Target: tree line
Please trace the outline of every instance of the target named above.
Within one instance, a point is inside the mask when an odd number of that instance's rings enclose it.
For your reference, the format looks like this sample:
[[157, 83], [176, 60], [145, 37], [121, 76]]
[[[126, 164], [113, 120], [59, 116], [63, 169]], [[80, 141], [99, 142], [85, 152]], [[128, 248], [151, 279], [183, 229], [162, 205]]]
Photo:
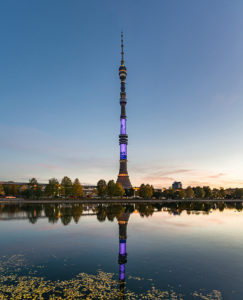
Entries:
[[[112, 180], [108, 181], [108, 183], [103, 179], [102, 179], [98, 181], [97, 186], [97, 193], [100, 198], [111, 197], [109, 198], [116, 197], [123, 197], [123, 196], [127, 197], [131, 197], [136, 196], [135, 190], [133, 188], [127, 189], [123, 189], [122, 185], [120, 183], [116, 183]], [[144, 199], [151, 199], [154, 191], [152, 186], [148, 184], [141, 184], [141, 185], [138, 191], [137, 196], [138, 196]]]
[[38, 182], [36, 178], [29, 179], [27, 186], [23, 186], [12, 184], [0, 184], [0, 195], [5, 196], [3, 195], [10, 196], [21, 196], [28, 199], [38, 199], [42, 197], [56, 198], [61, 197], [72, 197], [78, 199], [83, 197], [84, 193], [83, 188], [78, 178], [73, 181], [68, 177], [64, 176], [60, 183], [56, 178], [49, 179], [48, 184], [44, 187], [40, 184]]
[[222, 188], [216, 189], [212, 189], [208, 186], [200, 187], [201, 186], [194, 187], [190, 187], [190, 186], [185, 189], [179, 189], [177, 190], [170, 188], [160, 192], [157, 191], [153, 193], [153, 196], [157, 199], [165, 198], [166, 199], [243, 199], [243, 188], [227, 189]]
[[[212, 189], [208, 186], [188, 187], [184, 189], [176, 189], [171, 188], [163, 190], [155, 189], [152, 185], [146, 184], [141, 184], [139, 188], [133, 189], [134, 188], [124, 189], [120, 183], [115, 183], [114, 180], [109, 180], [107, 183], [104, 179], [100, 179], [97, 184], [96, 188], [90, 196], [95, 195], [102, 199], [106, 198], [123, 197], [135, 197], [145, 199], [202, 199], [243, 199], [243, 188], [227, 189], [222, 188], [216, 189], [217, 188]], [[14, 183], [10, 184], [0, 184], [0, 196], [18, 196], [29, 199], [39, 199], [43, 197], [54, 198], [69, 198], [80, 199], [85, 197], [84, 189], [77, 177], [73, 182], [69, 177], [65, 176], [60, 182], [55, 178], [50, 178], [47, 185], [39, 184], [35, 177], [30, 179], [28, 185], [19, 185]]]

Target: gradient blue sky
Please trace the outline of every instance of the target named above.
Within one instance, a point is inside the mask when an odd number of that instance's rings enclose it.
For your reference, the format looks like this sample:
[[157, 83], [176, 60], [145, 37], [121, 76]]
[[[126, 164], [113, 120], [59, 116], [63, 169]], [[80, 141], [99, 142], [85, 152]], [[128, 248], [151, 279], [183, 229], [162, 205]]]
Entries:
[[206, 0], [200, 1], [190, 0], [116, 1], [44, 0], [38, 1], [10, 0], [0, 2], [0, 100], [1, 104], [0, 129], [0, 180], [25, 181], [34, 176], [43, 183], [53, 176], [60, 179], [65, 175], [79, 178], [82, 183], [96, 183], [100, 178], [116, 180], [119, 164], [119, 117], [120, 113], [118, 68], [120, 61], [120, 31], [124, 30], [126, 66], [128, 70], [127, 85], [127, 107], [129, 140], [128, 151], [128, 169], [133, 186], [146, 181], [158, 187], [171, 185], [174, 180], [182, 181], [184, 185], [243, 186], [242, 134], [243, 122], [243, 1]]

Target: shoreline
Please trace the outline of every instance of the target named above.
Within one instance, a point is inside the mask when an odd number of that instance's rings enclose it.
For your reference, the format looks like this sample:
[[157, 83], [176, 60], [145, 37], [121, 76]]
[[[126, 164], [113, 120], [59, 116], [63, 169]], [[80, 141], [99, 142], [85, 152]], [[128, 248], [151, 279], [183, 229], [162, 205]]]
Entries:
[[220, 203], [218, 202], [227, 203], [234, 203], [239, 202], [243, 203], [243, 199], [176, 199], [121, 199], [82, 199], [78, 200], [72, 199], [66, 199], [34, 200], [28, 200], [20, 198], [10, 199], [0, 198], [0, 204], [107, 204], [112, 203], [116, 204], [120, 204], [147, 203], [158, 203], [162, 204], [171, 203], [194, 202], [205, 203]]

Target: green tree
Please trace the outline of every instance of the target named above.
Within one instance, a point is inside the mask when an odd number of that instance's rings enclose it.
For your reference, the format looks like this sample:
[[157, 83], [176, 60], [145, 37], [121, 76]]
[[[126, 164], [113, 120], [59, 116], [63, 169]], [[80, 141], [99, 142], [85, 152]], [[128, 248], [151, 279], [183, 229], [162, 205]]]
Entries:
[[128, 189], [125, 189], [125, 193], [126, 197], [133, 197], [134, 195], [134, 189], [132, 188]]
[[226, 195], [224, 188], [221, 187], [219, 191], [219, 195], [221, 199], [224, 199]]
[[145, 193], [145, 184], [141, 184], [139, 190], [139, 196], [143, 198], [143, 197]]
[[5, 194], [3, 187], [2, 183], [1, 185], [0, 183], [0, 196], [4, 196]]
[[62, 192], [62, 194], [66, 197], [70, 196], [72, 193], [72, 182], [70, 178], [66, 176], [64, 176], [61, 182]]
[[36, 179], [37, 178], [33, 178], [29, 180], [29, 185], [28, 183], [29, 190], [28, 197], [34, 199], [39, 199], [42, 194], [42, 190], [40, 185], [38, 183]]
[[77, 177], [74, 181], [73, 186], [73, 191], [72, 193], [75, 198], [83, 197], [84, 195], [83, 188], [81, 184], [80, 183], [78, 178]]
[[194, 198], [194, 193], [193, 189], [189, 186], [188, 186], [185, 191], [186, 193], [186, 198], [190, 199]]
[[125, 191], [122, 186], [120, 182], [119, 184], [117, 181], [116, 186], [115, 196], [117, 196], [122, 197], [125, 193]]
[[98, 181], [97, 186], [98, 196], [102, 198], [107, 194], [107, 185], [105, 180], [102, 179]]
[[37, 179], [35, 178], [33, 178], [29, 180], [29, 184], [28, 184], [30, 189], [35, 189], [38, 185]]
[[144, 199], [151, 199], [151, 198], [153, 194], [153, 187], [148, 184], [144, 185], [145, 184], [141, 184], [139, 191], [139, 196], [143, 198]]
[[163, 196], [167, 199], [175, 199], [176, 195], [176, 191], [174, 189], [170, 188], [168, 189], [163, 192]]
[[196, 198], [199, 199], [203, 199], [205, 195], [205, 193], [204, 189], [198, 186], [194, 188], [193, 188], [195, 195]]
[[219, 190], [215, 188], [212, 190], [212, 198], [214, 199], [218, 199], [220, 197], [219, 194]]
[[208, 199], [212, 198], [212, 191], [210, 187], [208, 186], [204, 186], [203, 188], [205, 195], [204, 197]]
[[113, 198], [111, 197], [116, 196], [116, 185], [114, 181], [115, 180], [110, 180], [107, 185], [107, 193], [110, 198]]
[[55, 178], [51, 178], [50, 180], [49, 178], [49, 183], [47, 185], [45, 189], [45, 194], [50, 197], [57, 197], [59, 194], [59, 183], [57, 179]]
[[236, 187], [234, 194], [234, 198], [237, 199], [242, 199], [243, 197], [243, 189], [237, 188]]
[[153, 197], [155, 197], [157, 199], [161, 199], [161, 198], [163, 195], [162, 191], [154, 191], [153, 193]]

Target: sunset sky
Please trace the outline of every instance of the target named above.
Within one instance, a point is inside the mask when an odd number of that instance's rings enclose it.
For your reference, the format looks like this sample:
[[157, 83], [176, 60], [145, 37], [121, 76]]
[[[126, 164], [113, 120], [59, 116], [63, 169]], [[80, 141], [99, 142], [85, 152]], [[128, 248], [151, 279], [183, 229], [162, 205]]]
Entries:
[[127, 69], [127, 94], [128, 170], [132, 184], [136, 186], [144, 182], [152, 184], [156, 187], [169, 187], [175, 180], [182, 181], [183, 186], [208, 185], [215, 187], [243, 187], [243, 29], [243, 1], [206, 0], [202, 1], [189, 0], [119, 1], [43, 0], [39, 1], [13, 0], [0, 2], [0, 34], [1, 38], [0, 57], [0, 180], [28, 181], [33, 176], [41, 182], [47, 182], [52, 176], [61, 179], [65, 174], [73, 179], [78, 177], [82, 183], [96, 184], [99, 179], [117, 179], [119, 164], [119, 124], [120, 110], [119, 97], [120, 81], [118, 75], [120, 60], [120, 32], [124, 31], [125, 61]]

